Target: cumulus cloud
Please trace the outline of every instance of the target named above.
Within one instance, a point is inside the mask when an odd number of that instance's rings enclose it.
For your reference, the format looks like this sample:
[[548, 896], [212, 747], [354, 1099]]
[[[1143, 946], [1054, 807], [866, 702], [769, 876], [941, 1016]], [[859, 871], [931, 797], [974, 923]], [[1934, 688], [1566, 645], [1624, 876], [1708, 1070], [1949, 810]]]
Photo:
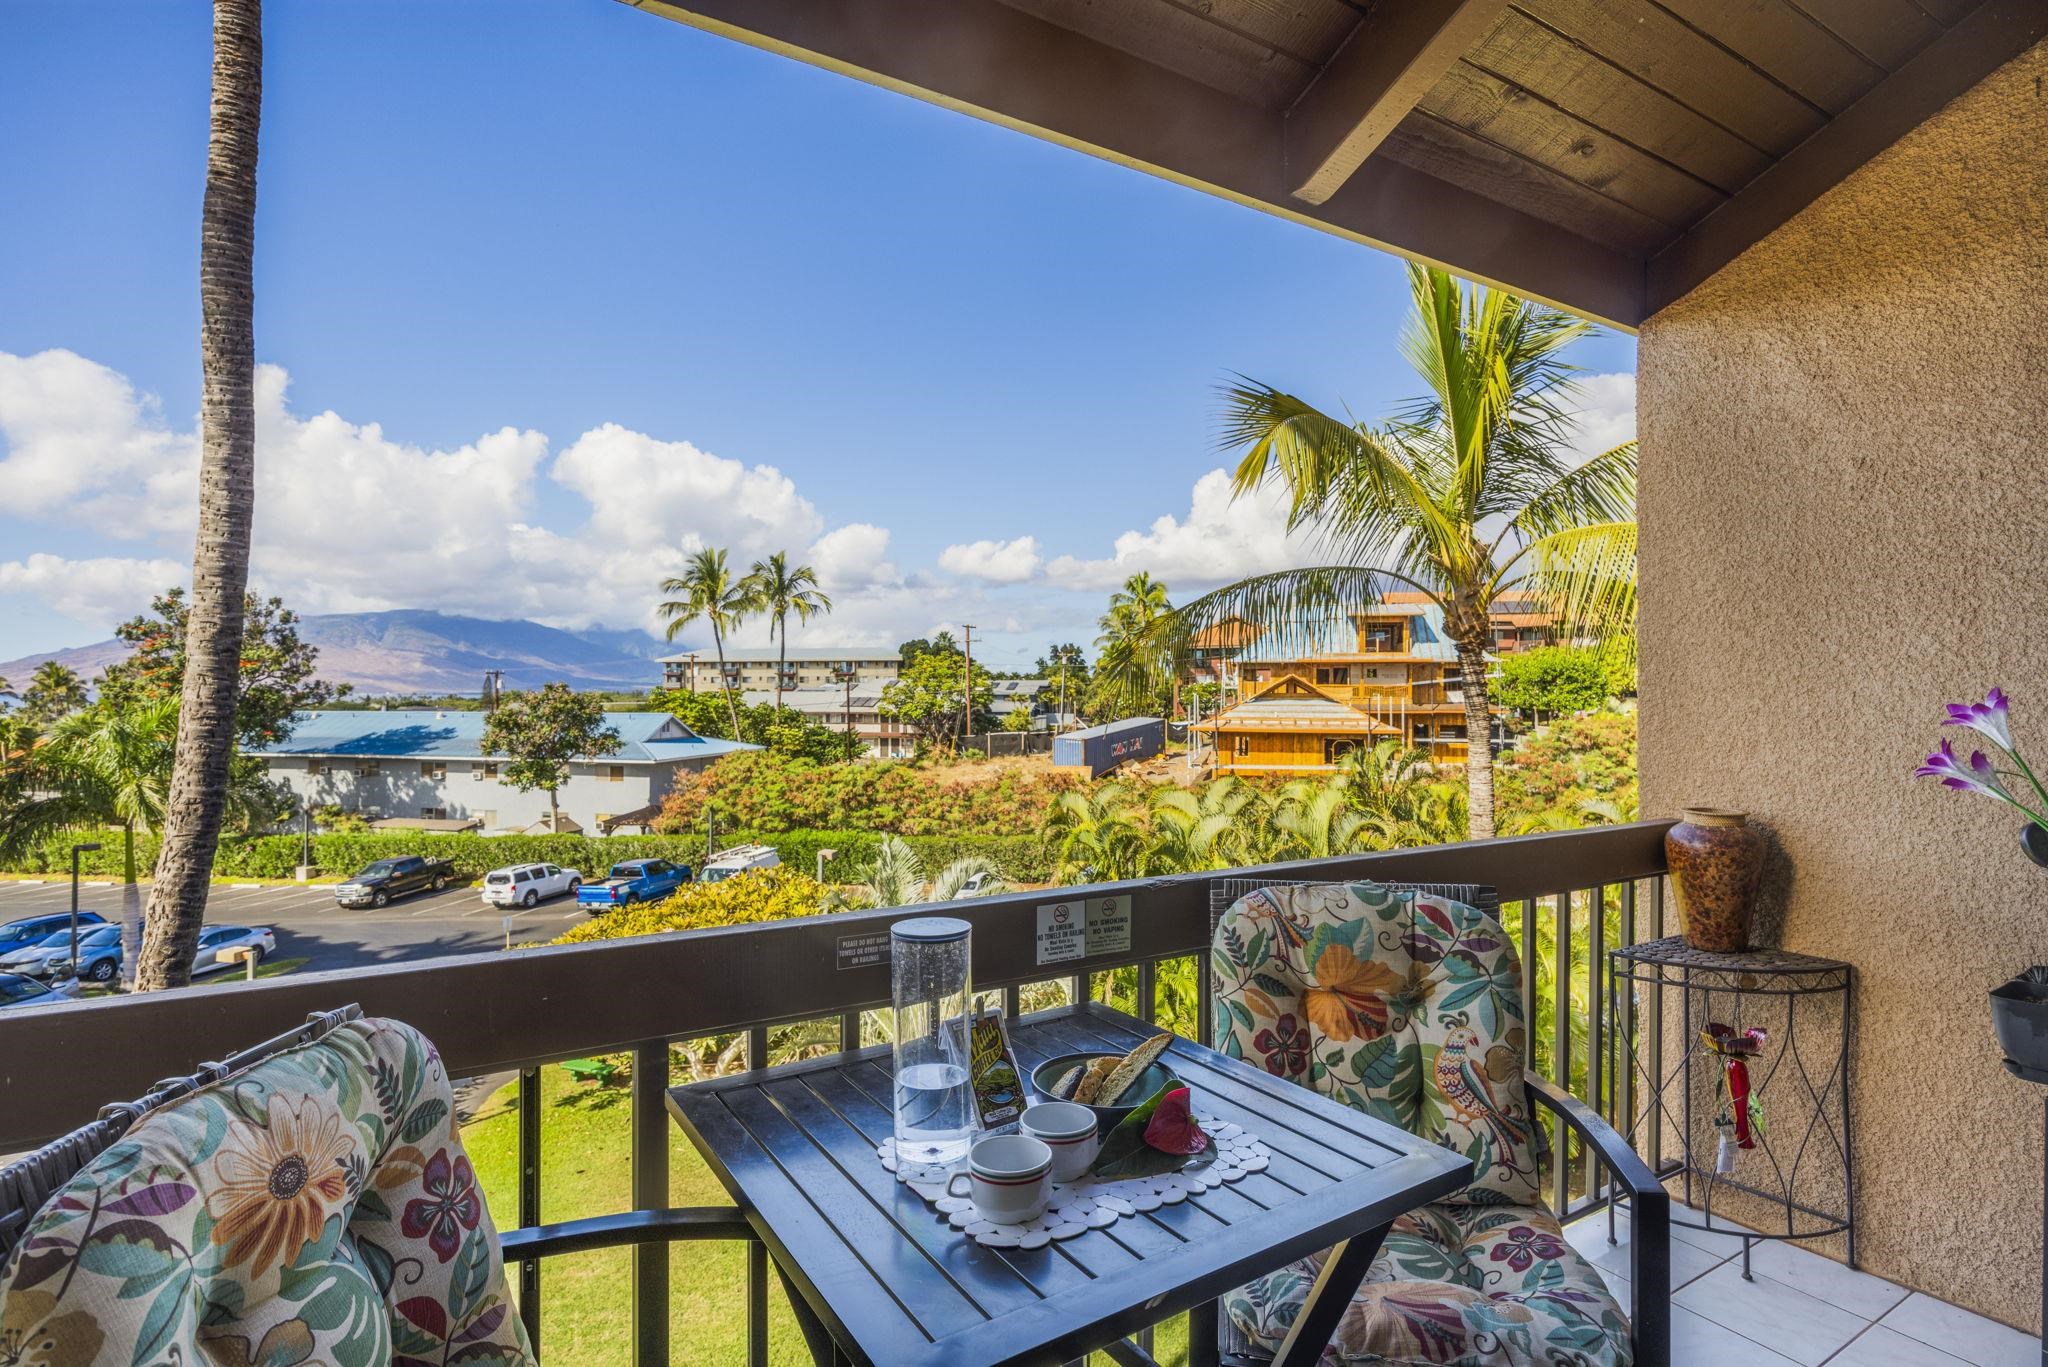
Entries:
[[807, 561], [818, 573], [821, 585], [828, 593], [860, 590], [898, 585], [902, 578], [899, 568], [887, 558], [891, 536], [887, 529], [865, 523], [853, 523], [833, 530], [820, 537], [808, 548]]
[[1569, 440], [1575, 453], [1582, 461], [1636, 437], [1636, 378], [1631, 372], [1596, 374], [1580, 377], [1573, 400], [1581, 409]]
[[945, 571], [965, 577], [1001, 584], [1020, 583], [1036, 575], [1042, 563], [1037, 540], [1030, 535], [1004, 541], [986, 539], [946, 546], [940, 553], [939, 565]]
[[1207, 472], [1193, 484], [1187, 516], [1161, 515], [1147, 529], [1126, 531], [1116, 538], [1111, 556], [1094, 560], [1061, 555], [1047, 566], [1047, 577], [1059, 586], [1085, 590], [1108, 589], [1143, 569], [1168, 584], [1177, 600], [1237, 579], [1314, 562], [1315, 550], [1311, 534], [1287, 531], [1285, 496], [1263, 485], [1244, 499], [1233, 499], [1230, 473], [1220, 468]]
[[183, 582], [189, 566], [171, 560], [110, 557], [71, 559], [45, 553], [33, 553], [21, 560], [0, 562], [0, 594], [20, 593], [34, 597], [60, 613], [82, 621], [108, 624], [125, 619], [146, 607], [151, 596], [170, 585]]

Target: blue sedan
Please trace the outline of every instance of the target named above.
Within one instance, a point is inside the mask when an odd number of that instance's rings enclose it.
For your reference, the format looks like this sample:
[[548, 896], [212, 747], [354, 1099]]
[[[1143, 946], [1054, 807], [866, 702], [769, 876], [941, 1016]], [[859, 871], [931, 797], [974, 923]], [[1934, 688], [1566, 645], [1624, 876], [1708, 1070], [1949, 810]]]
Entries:
[[42, 985], [18, 974], [0, 973], [0, 1011], [12, 1009], [31, 1009], [64, 1004], [72, 1000], [70, 996]]
[[121, 927], [114, 925], [81, 926], [78, 936], [78, 953], [76, 965], [72, 962], [71, 935], [68, 927], [31, 946], [0, 957], [0, 970], [41, 979], [60, 979], [74, 976], [97, 983], [108, 983], [119, 975], [122, 961]]

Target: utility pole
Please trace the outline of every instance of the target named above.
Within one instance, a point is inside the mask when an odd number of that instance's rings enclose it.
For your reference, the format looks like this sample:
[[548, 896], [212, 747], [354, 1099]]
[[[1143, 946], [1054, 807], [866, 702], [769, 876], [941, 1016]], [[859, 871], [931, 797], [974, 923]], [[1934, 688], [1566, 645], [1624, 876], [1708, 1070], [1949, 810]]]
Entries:
[[972, 640], [973, 624], [963, 624], [964, 642], [964, 699], [962, 723], [962, 731], [963, 741], [972, 738]]

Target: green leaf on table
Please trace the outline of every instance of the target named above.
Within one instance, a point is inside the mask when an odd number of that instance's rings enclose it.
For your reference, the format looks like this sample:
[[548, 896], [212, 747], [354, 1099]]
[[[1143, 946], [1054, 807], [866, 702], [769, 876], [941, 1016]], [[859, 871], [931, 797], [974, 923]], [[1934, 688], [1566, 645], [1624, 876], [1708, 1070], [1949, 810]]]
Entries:
[[1091, 1170], [1096, 1177], [1109, 1180], [1154, 1176], [1199, 1167], [1215, 1159], [1215, 1146], [1212, 1142], [1198, 1154], [1192, 1155], [1166, 1153], [1147, 1144], [1144, 1135], [1153, 1115], [1168, 1092], [1185, 1083], [1169, 1082], [1161, 1087], [1114, 1128], [1104, 1140]]

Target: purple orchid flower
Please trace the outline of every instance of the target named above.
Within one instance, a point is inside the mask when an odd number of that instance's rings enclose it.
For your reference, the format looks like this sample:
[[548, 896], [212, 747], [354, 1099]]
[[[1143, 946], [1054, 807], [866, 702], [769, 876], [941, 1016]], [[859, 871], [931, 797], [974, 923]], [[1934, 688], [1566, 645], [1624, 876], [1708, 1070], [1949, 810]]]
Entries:
[[1981, 704], [1948, 704], [1945, 725], [1966, 727], [1978, 731], [2009, 753], [2014, 749], [2009, 722], [2009, 701], [1999, 688], [1993, 687]]
[[1935, 753], [1931, 754], [1915, 771], [1915, 776], [1935, 778], [1945, 786], [1960, 790], [1977, 792], [2010, 801], [2010, 796], [1998, 781], [1996, 773], [1983, 753], [1974, 751], [1967, 766], [1956, 757], [1951, 740], [1944, 739]]

